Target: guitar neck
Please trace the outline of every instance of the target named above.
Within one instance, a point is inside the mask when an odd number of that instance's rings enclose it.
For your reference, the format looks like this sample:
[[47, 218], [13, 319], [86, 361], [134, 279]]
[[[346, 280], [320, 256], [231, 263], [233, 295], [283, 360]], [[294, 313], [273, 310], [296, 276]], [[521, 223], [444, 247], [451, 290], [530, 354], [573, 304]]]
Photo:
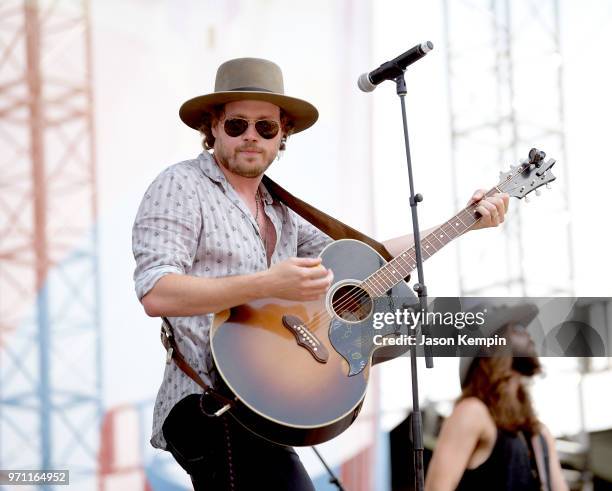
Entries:
[[[421, 252], [423, 261], [427, 260], [446, 245], [473, 227], [481, 217], [475, 210], [478, 204], [473, 204], [463, 209], [451, 218], [429, 233], [420, 240]], [[416, 269], [416, 244], [402, 252], [393, 259], [371, 275], [362, 282], [362, 287], [372, 295], [377, 296], [383, 295]], [[491, 196], [501, 191], [497, 186], [487, 192], [485, 196]]]

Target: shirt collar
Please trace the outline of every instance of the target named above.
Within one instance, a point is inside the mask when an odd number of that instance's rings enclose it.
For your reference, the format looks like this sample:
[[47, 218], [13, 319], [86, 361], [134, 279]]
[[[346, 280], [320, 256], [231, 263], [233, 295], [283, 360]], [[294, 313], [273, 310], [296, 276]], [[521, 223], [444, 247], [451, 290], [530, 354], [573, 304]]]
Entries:
[[264, 201], [268, 205], [273, 203], [273, 199], [271, 195], [265, 187], [262, 181], [259, 186], [259, 190]]
[[[226, 191], [229, 185], [230, 185], [225, 176], [212, 156], [209, 152], [203, 151], [198, 157], [199, 165], [203, 173], [212, 180], [222, 185]], [[273, 199], [271, 195], [262, 183], [260, 183], [259, 190], [266, 204], [273, 204]]]
[[218, 165], [210, 153], [204, 150], [198, 157], [200, 167], [203, 173], [212, 180], [225, 186], [228, 184], [228, 183], [223, 173], [220, 169]]

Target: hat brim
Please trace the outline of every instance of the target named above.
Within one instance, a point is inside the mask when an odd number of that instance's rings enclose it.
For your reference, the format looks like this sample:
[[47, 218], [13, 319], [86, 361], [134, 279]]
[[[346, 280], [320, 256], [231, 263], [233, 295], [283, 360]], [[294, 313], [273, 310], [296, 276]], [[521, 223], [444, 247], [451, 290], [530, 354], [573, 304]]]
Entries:
[[535, 304], [528, 302], [515, 305], [503, 305], [499, 307], [490, 308], [485, 321], [485, 325], [480, 328], [485, 336], [492, 336], [497, 330], [510, 323], [514, 323], [522, 325], [526, 327], [537, 317], [539, 310]]
[[[514, 323], [522, 325], [526, 328], [537, 316], [540, 310], [535, 304], [529, 302], [511, 306], [506, 305], [492, 309], [491, 315], [487, 317], [487, 321], [481, 330], [482, 335], [486, 337], [491, 336], [501, 328], [510, 323]], [[472, 355], [468, 357], [462, 357], [460, 361], [459, 372], [460, 383], [462, 388], [466, 386], [468, 381], [470, 370], [475, 359]], [[481, 303], [471, 311], [481, 311], [487, 305]]]
[[184, 123], [194, 129], [198, 130], [202, 122], [203, 113], [211, 112], [212, 108], [216, 105], [243, 100], [253, 100], [269, 102], [278, 106], [285, 111], [294, 124], [293, 133], [297, 133], [306, 129], [313, 125], [318, 119], [318, 111], [313, 105], [304, 100], [276, 93], [261, 91], [223, 91], [200, 96], [188, 100], [179, 108], [179, 116]]

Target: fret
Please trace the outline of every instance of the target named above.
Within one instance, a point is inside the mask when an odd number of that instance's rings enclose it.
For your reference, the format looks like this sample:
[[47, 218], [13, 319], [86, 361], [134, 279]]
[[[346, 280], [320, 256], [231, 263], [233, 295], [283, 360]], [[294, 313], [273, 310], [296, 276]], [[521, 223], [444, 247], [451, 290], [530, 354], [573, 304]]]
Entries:
[[415, 263], [414, 255], [413, 257], [414, 252], [413, 247], [403, 253], [392, 261], [396, 261], [400, 265], [402, 270], [407, 272], [407, 274], [411, 272], [414, 268], [413, 264]]
[[444, 247], [448, 242], [452, 241], [451, 240], [451, 236], [450, 238], [443, 229], [442, 226], [435, 230], [436, 238], [438, 238], [442, 243]]
[[429, 258], [430, 257], [437, 252], [438, 249], [436, 249], [434, 244], [432, 244], [430, 240], [429, 241], [428, 236], [425, 236], [422, 240], [421, 242], [422, 250], [427, 252]]
[[406, 277], [410, 272], [412, 270], [404, 268], [403, 263], [400, 259], [399, 261], [398, 258], [394, 258], [392, 262], [397, 262], [398, 269], [400, 269], [403, 271], [403, 275], [402, 278]]
[[386, 271], [387, 267], [387, 264], [386, 264], [378, 270], [378, 278], [381, 284], [384, 286], [387, 284], [389, 278], [388, 276], [388, 272]]
[[409, 249], [396, 258], [405, 263], [407, 267], [408, 271], [413, 271], [416, 267], [416, 254], [413, 246]]
[[372, 287], [373, 286], [369, 284], [369, 279], [365, 279], [361, 284], [361, 287], [371, 296], [377, 296], [379, 295], [376, 289]]
[[368, 278], [361, 283], [361, 287], [371, 296], [379, 296], [379, 293], [370, 285], [369, 284], [370, 279]]
[[392, 260], [385, 266], [390, 272], [390, 273], [395, 281], [388, 287], [390, 288], [399, 282], [404, 276], [397, 266], [398, 263], [396, 261]]
[[[420, 243], [423, 260], [426, 260], [450, 242], [464, 233], [477, 222], [480, 217], [475, 211], [476, 205], [471, 205], [458, 212], [457, 214], [421, 239]], [[406, 250], [379, 269], [362, 282], [366, 291], [379, 295], [383, 295], [410, 273], [416, 269], [416, 253], [415, 246]], [[497, 186], [486, 193], [486, 196], [491, 196], [501, 191]]]
[[448, 222], [444, 222], [439, 228], [447, 237], [450, 241], [457, 237], [457, 236], [452, 228]]
[[394, 282], [392, 277], [390, 271], [388, 271], [388, 264], [379, 269], [379, 278], [385, 292], [389, 290], [396, 282]]
[[438, 232], [437, 234], [437, 230], [435, 230], [427, 236], [431, 243], [433, 244], [437, 251], [442, 248], [445, 244], [440, 238]]
[[429, 243], [426, 243], [425, 239], [421, 240], [421, 252], [424, 260], [427, 259], [432, 256], [435, 252]]
[[464, 221], [461, 217], [461, 214], [464, 212], [461, 212], [456, 215], [455, 216], [458, 221], [460, 221], [464, 228], [464, 232], [470, 227], [466, 225]]
[[387, 291], [400, 280], [393, 281], [393, 278], [388, 276], [392, 273], [387, 270], [389, 262], [381, 268], [376, 272], [371, 275], [371, 277], [376, 279], [379, 284], [383, 294]]
[[392, 281], [391, 286], [393, 286], [393, 280], [397, 280], [397, 271], [395, 267], [393, 266], [393, 262], [391, 261], [381, 268], [381, 271], [383, 271], [385, 276], [384, 277], [387, 282], [386, 284], [388, 284], [388, 280], [391, 278]]
[[459, 219], [457, 215], [450, 220], [448, 222], [453, 229], [453, 230], [456, 234], [456, 236], [458, 236], [465, 232], [465, 229], [463, 227], [462, 223]]
[[386, 290], [381, 289], [382, 285], [378, 282], [377, 272], [375, 272], [363, 282], [370, 282], [372, 285], [374, 293], [378, 296], [382, 295]]
[[405, 277], [405, 274], [402, 274], [398, 267], [399, 262], [392, 260], [384, 267], [388, 268], [396, 281], [391, 285], [391, 287], [401, 280], [401, 279]]
[[461, 212], [462, 213], [464, 217], [464, 221], [467, 222], [468, 227], [470, 227], [480, 218], [475, 215], [475, 208], [471, 207], [466, 209]]

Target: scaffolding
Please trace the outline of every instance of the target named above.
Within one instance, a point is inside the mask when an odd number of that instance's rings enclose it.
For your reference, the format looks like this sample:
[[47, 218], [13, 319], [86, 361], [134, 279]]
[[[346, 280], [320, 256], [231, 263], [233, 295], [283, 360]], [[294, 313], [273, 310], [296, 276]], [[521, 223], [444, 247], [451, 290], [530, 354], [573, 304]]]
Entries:
[[511, 2], [507, 0], [443, 0], [446, 41], [448, 88], [452, 150], [452, 167], [455, 205], [458, 210], [465, 205], [466, 193], [485, 182], [496, 183], [496, 170], [505, 171], [525, 158], [530, 148], [537, 147], [558, 161], [552, 171], [558, 178], [553, 190], [526, 206], [515, 202], [500, 233], [481, 235], [476, 242], [468, 239], [457, 245], [461, 295], [514, 296], [572, 296], [574, 272], [572, 256], [568, 169], [564, 129], [563, 62], [561, 54], [560, 17], [558, 0]]
[[101, 365], [96, 181], [92, 89], [91, 40], [88, 1], [19, 0], [2, 2], [0, 6], [0, 453], [1, 468], [28, 469], [70, 469], [70, 483], [85, 490], [84, 481], [95, 479], [101, 416]]

